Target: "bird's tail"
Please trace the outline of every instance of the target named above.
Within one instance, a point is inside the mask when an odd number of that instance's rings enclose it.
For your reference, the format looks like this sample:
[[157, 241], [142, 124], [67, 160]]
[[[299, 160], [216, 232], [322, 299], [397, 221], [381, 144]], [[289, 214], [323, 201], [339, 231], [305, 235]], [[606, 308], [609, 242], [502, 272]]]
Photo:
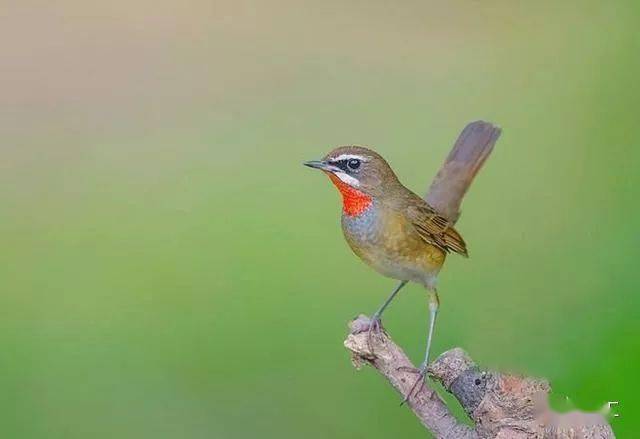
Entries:
[[440, 214], [453, 222], [457, 221], [460, 214], [460, 206], [463, 198], [474, 178], [490, 154], [502, 131], [498, 126], [482, 121], [476, 121], [468, 124], [463, 130], [432, 183], [426, 196], [426, 201]]

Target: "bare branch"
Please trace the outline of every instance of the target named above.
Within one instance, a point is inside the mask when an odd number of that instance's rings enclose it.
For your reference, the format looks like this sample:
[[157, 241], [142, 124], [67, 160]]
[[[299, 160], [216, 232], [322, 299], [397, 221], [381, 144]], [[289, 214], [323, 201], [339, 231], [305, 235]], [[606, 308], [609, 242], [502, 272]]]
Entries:
[[[382, 374], [398, 392], [403, 397], [408, 394], [418, 375], [410, 370], [415, 370], [413, 365], [402, 349], [392, 342], [386, 333], [372, 337], [371, 346], [373, 353], [369, 350], [367, 331], [370, 321], [368, 317], [361, 315], [350, 324], [351, 333], [344, 342], [345, 347], [352, 352], [352, 361], [355, 367], [359, 369], [364, 364], [370, 364]], [[472, 429], [458, 422], [439, 395], [427, 385], [408, 399], [407, 404], [415, 414], [423, 425], [437, 437], [454, 439], [473, 439], [479, 437]]]
[[[461, 348], [455, 348], [442, 354], [429, 367], [429, 374], [441, 383], [460, 403], [475, 424], [475, 429], [467, 426], [457, 420], [437, 393], [427, 384], [408, 399], [408, 405], [421, 422], [436, 438], [457, 439], [481, 439], [488, 438], [511, 439], [606, 439], [615, 438], [612, 430], [601, 414], [575, 412], [564, 414], [556, 414], [547, 406], [547, 394], [551, 390], [546, 380], [481, 370]], [[353, 365], [359, 369], [365, 364], [369, 364], [388, 380], [402, 397], [407, 395], [416, 379], [415, 368], [402, 349], [395, 344], [384, 330], [372, 338], [370, 350], [367, 334], [370, 318], [362, 315], [350, 323], [351, 332], [343, 344], [351, 352]]]

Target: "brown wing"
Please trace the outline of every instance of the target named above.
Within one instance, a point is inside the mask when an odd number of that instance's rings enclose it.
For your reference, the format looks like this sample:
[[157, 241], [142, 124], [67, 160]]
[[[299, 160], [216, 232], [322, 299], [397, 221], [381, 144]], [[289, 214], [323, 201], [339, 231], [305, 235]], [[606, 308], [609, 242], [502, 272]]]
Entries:
[[453, 224], [445, 218], [437, 213], [427, 203], [420, 206], [410, 206], [407, 210], [407, 215], [421, 238], [428, 243], [436, 246], [446, 252], [452, 252], [460, 254], [466, 257], [468, 256], [466, 244], [460, 234], [453, 228]]

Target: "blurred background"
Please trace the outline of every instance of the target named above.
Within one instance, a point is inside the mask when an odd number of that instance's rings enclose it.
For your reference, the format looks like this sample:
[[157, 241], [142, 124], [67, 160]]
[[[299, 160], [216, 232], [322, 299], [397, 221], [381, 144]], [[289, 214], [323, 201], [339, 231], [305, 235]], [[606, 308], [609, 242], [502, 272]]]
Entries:
[[[619, 437], [630, 437], [640, 429], [637, 373], [640, 365], [638, 189], [639, 18], [640, 8], [635, 1], [528, 2], [498, 1], [405, 2], [185, 1], [39, 2], [3, 1], [0, 19], [0, 242], [0, 436], [4, 438], [349, 438], [424, 437], [424, 431], [390, 387], [371, 369], [355, 372], [342, 345], [348, 321], [360, 312], [374, 312], [395, 284], [360, 263], [344, 243], [339, 226], [340, 197], [324, 176], [301, 166], [303, 160], [319, 158], [336, 145], [355, 143], [373, 146], [388, 159], [406, 185], [423, 194], [464, 124], [479, 118], [502, 125], [503, 137], [467, 197], [459, 227], [470, 246], [471, 259], [450, 258], [440, 278], [442, 307], [433, 352], [461, 345], [483, 366], [547, 377], [552, 382], [556, 406], [595, 410], [608, 401], [619, 401], [613, 426]], [[421, 358], [427, 321], [426, 295], [419, 286], [409, 286], [385, 315], [385, 326], [416, 362]]]

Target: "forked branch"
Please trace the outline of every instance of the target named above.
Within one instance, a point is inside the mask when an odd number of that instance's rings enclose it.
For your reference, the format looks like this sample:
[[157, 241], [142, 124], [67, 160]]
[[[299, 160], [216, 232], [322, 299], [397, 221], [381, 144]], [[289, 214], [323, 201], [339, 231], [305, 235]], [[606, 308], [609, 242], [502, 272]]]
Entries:
[[[511, 439], [609, 439], [615, 437], [610, 427], [602, 414], [575, 412], [560, 414], [555, 413], [547, 406], [547, 398], [550, 387], [546, 380], [483, 370], [461, 349], [454, 348], [441, 355], [429, 365], [429, 374], [457, 399], [475, 424], [475, 429], [465, 425], [457, 420], [444, 402], [428, 382], [420, 389], [409, 397], [407, 404], [421, 422], [436, 438], [457, 439], [483, 439], [488, 438]], [[413, 365], [401, 348], [395, 344], [384, 330], [373, 336], [369, 344], [367, 330], [371, 320], [363, 314], [350, 323], [350, 333], [343, 344], [350, 351], [354, 366], [359, 369], [367, 363], [383, 375], [402, 397], [408, 394], [416, 378]]]

